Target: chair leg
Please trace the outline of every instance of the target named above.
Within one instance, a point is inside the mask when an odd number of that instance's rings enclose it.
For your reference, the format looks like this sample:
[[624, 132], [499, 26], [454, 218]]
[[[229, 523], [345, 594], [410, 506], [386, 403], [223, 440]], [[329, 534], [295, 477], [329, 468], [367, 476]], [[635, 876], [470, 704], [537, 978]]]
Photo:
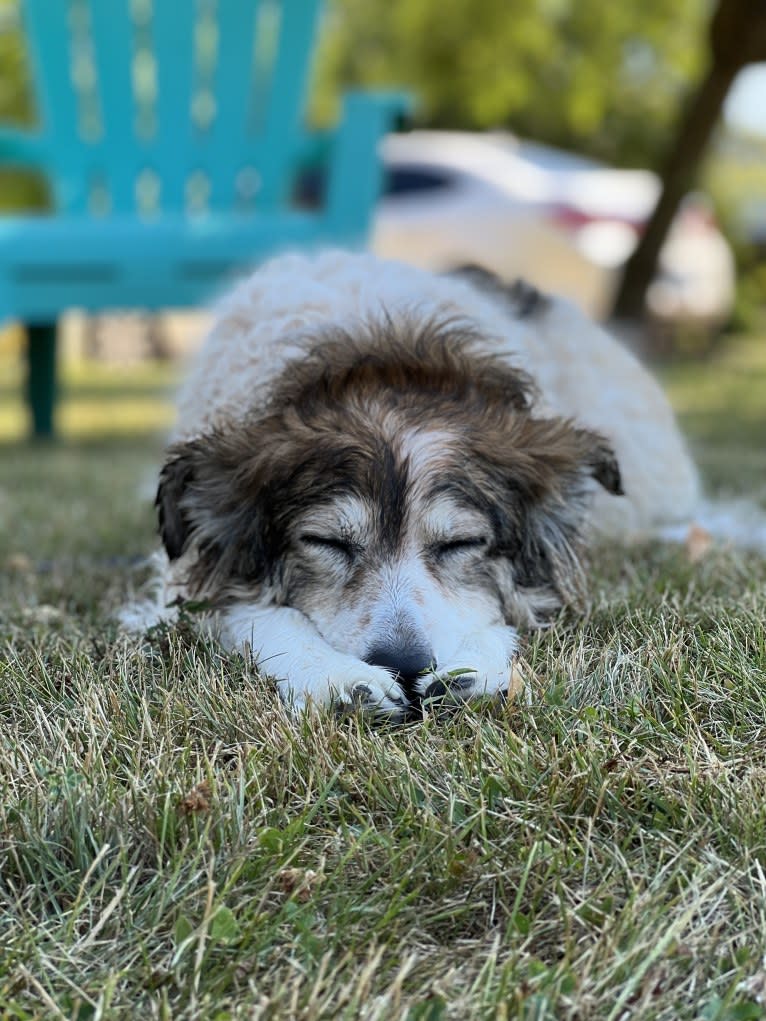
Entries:
[[35, 438], [45, 438], [52, 437], [54, 433], [54, 409], [56, 397], [56, 349], [57, 329], [55, 321], [47, 323], [31, 324], [27, 326], [28, 346], [28, 378], [27, 395], [32, 417], [33, 434]]

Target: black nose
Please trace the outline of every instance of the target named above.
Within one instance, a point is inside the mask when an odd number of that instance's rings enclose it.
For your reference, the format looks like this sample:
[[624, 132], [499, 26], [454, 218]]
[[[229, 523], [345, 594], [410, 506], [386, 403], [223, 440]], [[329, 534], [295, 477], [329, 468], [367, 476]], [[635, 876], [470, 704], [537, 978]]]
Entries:
[[435, 665], [432, 651], [422, 646], [411, 646], [404, 648], [380, 644], [370, 649], [364, 660], [369, 664], [383, 667], [397, 674], [401, 681], [411, 683], [422, 673]]

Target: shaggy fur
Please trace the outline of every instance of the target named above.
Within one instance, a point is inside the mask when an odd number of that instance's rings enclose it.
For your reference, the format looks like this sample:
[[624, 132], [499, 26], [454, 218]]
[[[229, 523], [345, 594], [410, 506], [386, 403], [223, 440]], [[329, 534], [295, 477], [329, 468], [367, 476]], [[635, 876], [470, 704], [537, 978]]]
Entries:
[[466, 279], [438, 277], [394, 263], [336, 252], [311, 259], [292, 255], [272, 261], [225, 300], [181, 400], [177, 435], [161, 474], [157, 503], [166, 558], [163, 601], [202, 599], [210, 608], [209, 621], [226, 644], [249, 648], [263, 670], [277, 677], [283, 697], [294, 703], [357, 700], [378, 711], [398, 714], [414, 699], [449, 686], [463, 697], [505, 689], [519, 624], [538, 625], [562, 604], [580, 604], [584, 591], [583, 554], [593, 529], [624, 536], [688, 514], [696, 498], [696, 477], [662, 394], [634, 359], [572, 309], [521, 285], [507, 288], [476, 270]]

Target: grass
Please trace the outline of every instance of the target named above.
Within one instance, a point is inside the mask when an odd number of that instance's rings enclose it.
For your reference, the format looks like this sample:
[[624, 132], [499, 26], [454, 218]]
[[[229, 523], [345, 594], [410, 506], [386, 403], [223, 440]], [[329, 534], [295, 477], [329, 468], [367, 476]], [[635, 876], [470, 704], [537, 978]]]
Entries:
[[[479, 706], [405, 727], [373, 727], [359, 716], [286, 719], [269, 685], [244, 661], [200, 640], [187, 625], [130, 642], [117, 634], [109, 616], [143, 575], [130, 559], [153, 548], [153, 515], [138, 491], [158, 459], [159, 444], [151, 429], [169, 414], [152, 375], [138, 368], [110, 384], [107, 372], [70, 375], [66, 440], [57, 448], [0, 444], [0, 754], [0, 1018], [345, 1019], [692, 1019], [726, 1021], [766, 1017], [766, 561], [720, 549], [693, 566], [680, 549], [653, 545], [598, 556], [591, 608], [583, 619], [564, 616], [550, 632], [527, 636], [524, 653], [531, 704]], [[713, 490], [765, 497], [766, 344], [754, 337], [703, 366], [670, 367], [666, 379]], [[19, 434], [18, 412], [7, 412], [0, 425], [7, 438]]]
[[[134, 438], [155, 436], [170, 426], [173, 418], [172, 393], [178, 370], [169, 364], [142, 363], [125, 367], [89, 362], [66, 362], [63, 367], [61, 384], [67, 399], [57, 408], [57, 425], [66, 438], [90, 440], [94, 437], [117, 434]], [[22, 400], [23, 378], [20, 358], [2, 357], [2, 348], [0, 344], [0, 441], [22, 440], [27, 434], [27, 420]]]

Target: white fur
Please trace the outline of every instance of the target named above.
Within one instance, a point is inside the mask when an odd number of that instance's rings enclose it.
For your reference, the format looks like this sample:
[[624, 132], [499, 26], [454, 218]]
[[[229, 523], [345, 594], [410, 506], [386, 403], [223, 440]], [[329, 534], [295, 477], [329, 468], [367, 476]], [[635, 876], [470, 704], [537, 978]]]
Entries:
[[[698, 500], [697, 475], [663, 393], [635, 358], [567, 302], [556, 300], [528, 318], [516, 318], [507, 300], [486, 294], [464, 280], [435, 276], [425, 271], [364, 255], [333, 251], [316, 256], [290, 255], [276, 258], [248, 278], [218, 304], [214, 324], [180, 397], [175, 439], [188, 439], [236, 422], [254, 406], [263, 405], [288, 361], [301, 354], [305, 340], [327, 325], [349, 329], [366, 320], [417, 313], [425, 318], [452, 316], [469, 322], [485, 337], [484, 348], [531, 374], [539, 389], [538, 413], [563, 415], [602, 433], [612, 442], [621, 470], [627, 498], [618, 499], [600, 491], [595, 497], [594, 524], [603, 534], [623, 539], [689, 518]], [[276, 677], [284, 699], [295, 707], [337, 700], [359, 701], [380, 712], [395, 713], [402, 707], [401, 691], [388, 670], [362, 662], [364, 636], [358, 634], [359, 608], [328, 620], [311, 620], [293, 608], [269, 605], [266, 598], [257, 604], [242, 603], [221, 612], [212, 622], [225, 646], [248, 649], [264, 672]], [[368, 610], [370, 632], [384, 635], [401, 621], [429, 638], [440, 678], [466, 696], [506, 689], [517, 642], [515, 630], [499, 622], [490, 624], [487, 606], [456, 606], [440, 590], [414, 555], [374, 580]], [[132, 608], [130, 626], [137, 627], [168, 615], [167, 606], [178, 592], [183, 563], [165, 563], [162, 584], [153, 601]], [[435, 442], [450, 442], [432, 433], [414, 433], [404, 440], [413, 465], [430, 456]], [[437, 530], [440, 515], [450, 517], [450, 507], [427, 509]], [[344, 512], [351, 528], [360, 516], [352, 502]], [[434, 677], [426, 675], [417, 683], [422, 694]]]
[[288, 607], [244, 603], [231, 608], [221, 615], [218, 630], [224, 646], [250, 652], [261, 671], [275, 678], [284, 701], [296, 710], [304, 708], [310, 703], [327, 704], [333, 699], [347, 703], [358, 702], [380, 713], [397, 713], [404, 705], [399, 686], [387, 670], [367, 664], [332, 647], [302, 613]]

